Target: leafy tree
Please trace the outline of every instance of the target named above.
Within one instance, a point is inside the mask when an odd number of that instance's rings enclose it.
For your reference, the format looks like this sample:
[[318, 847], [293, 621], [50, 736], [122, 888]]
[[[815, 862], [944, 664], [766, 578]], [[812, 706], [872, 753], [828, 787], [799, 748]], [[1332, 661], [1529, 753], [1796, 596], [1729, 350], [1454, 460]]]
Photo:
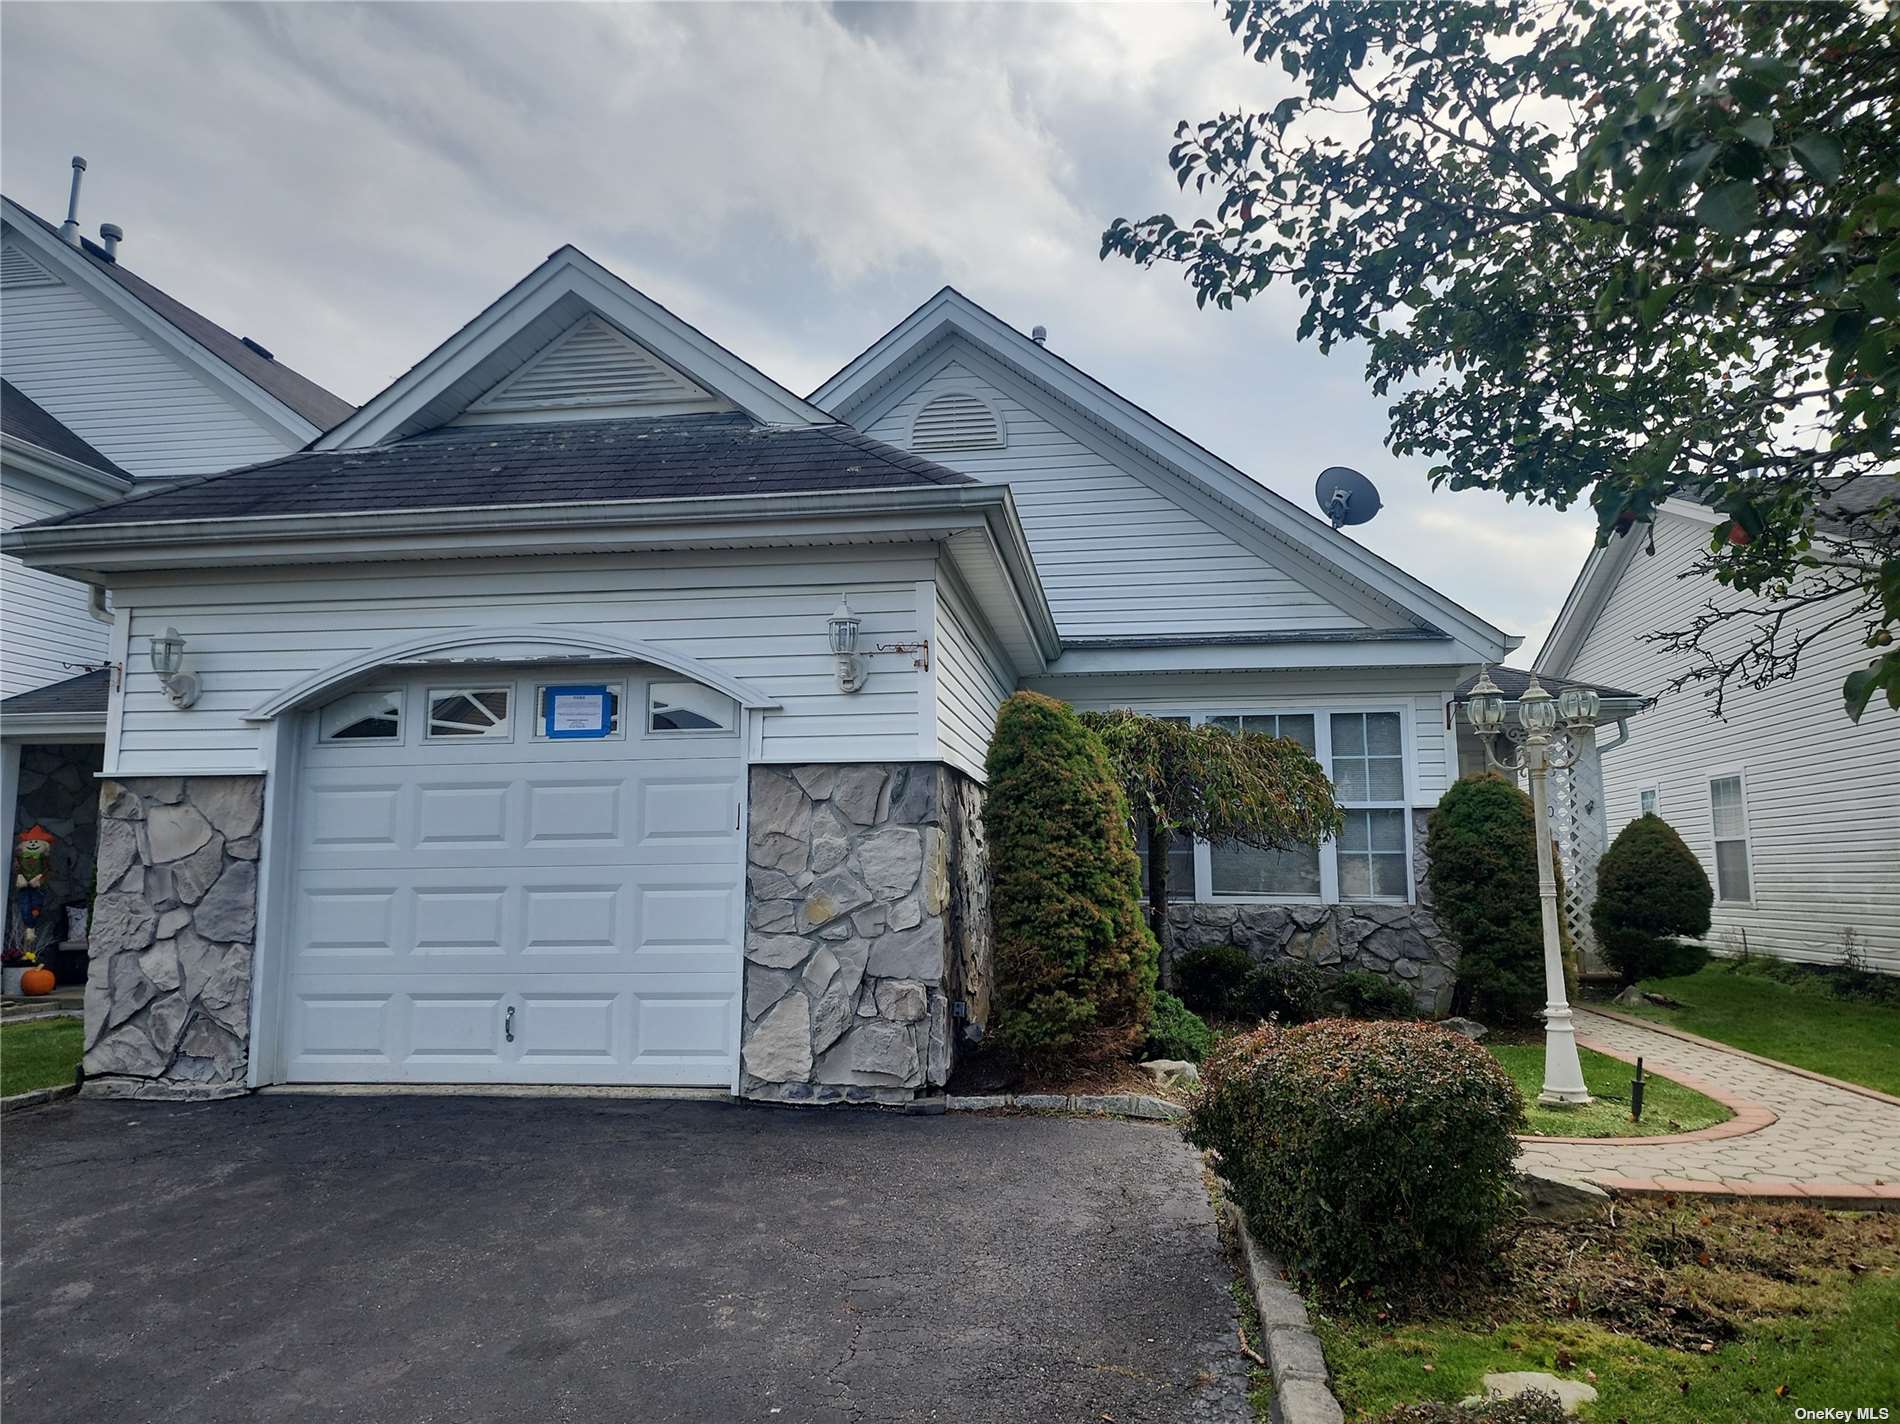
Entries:
[[1048, 1071], [1120, 1058], [1142, 1041], [1153, 1004], [1157, 947], [1142, 921], [1138, 901], [1138, 871], [1126, 800], [1101, 744], [1065, 703], [1036, 693], [1018, 692], [1003, 702], [988, 754], [984, 821], [992, 868], [991, 904], [998, 1000], [996, 1036], [1030, 1066]]
[[1872, 659], [1843, 685], [1848, 714], [1858, 719], [1877, 692], [1900, 709], [1900, 481], [1893, 480], [1900, 413], [1900, 24], [1882, 3], [1690, 5], [1674, 0], [1519, 0], [1354, 4], [1229, 0], [1226, 21], [1256, 60], [1280, 66], [1294, 91], [1267, 110], [1180, 124], [1168, 159], [1181, 185], [1215, 200], [1210, 216], [1114, 221], [1102, 253], [1182, 264], [1200, 302], [1225, 307], [1286, 281], [1306, 300], [1298, 337], [1363, 343], [1372, 390], [1393, 397], [1387, 444], [1396, 454], [1429, 456], [1433, 484], [1494, 489], [1562, 508], [1587, 495], [1597, 511], [1599, 545], [1645, 521], [1674, 493], [1721, 511], [1695, 569], [1727, 586], [1683, 624], [1651, 635], [1682, 659], [1673, 687], [1700, 685], [1719, 716], [1725, 690], [1792, 677], [1813, 640], [1849, 628], [1865, 636]]
[[1273, 850], [1315, 845], [1339, 831], [1343, 820], [1330, 780], [1314, 758], [1293, 740], [1145, 716], [1129, 710], [1080, 713], [1083, 723], [1100, 737], [1132, 808], [1140, 814], [1147, 838], [1149, 921], [1163, 952], [1164, 984], [1168, 980], [1167, 849], [1176, 834]]
[[1691, 974], [1707, 962], [1707, 951], [1698, 945], [1682, 943], [1682, 937], [1705, 937], [1712, 923], [1713, 891], [1700, 861], [1668, 823], [1654, 813], [1635, 818], [1621, 830], [1599, 862], [1592, 921], [1603, 956], [1627, 986], [1645, 978]]

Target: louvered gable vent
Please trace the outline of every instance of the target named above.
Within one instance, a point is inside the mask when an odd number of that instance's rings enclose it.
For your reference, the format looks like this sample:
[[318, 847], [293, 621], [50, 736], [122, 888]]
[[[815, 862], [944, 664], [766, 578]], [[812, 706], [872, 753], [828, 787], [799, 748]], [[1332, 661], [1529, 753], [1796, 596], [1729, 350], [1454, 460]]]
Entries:
[[9, 288], [60, 284], [60, 279], [44, 267], [22, 247], [14, 243], [7, 243], [0, 251], [0, 287]]
[[1005, 447], [1005, 432], [994, 408], [976, 395], [964, 392], [950, 392], [933, 397], [917, 415], [912, 427], [910, 445], [913, 451], [946, 451]]
[[470, 411], [499, 412], [608, 406], [666, 406], [706, 402], [716, 398], [605, 321], [586, 316], [516, 372], [470, 406]]

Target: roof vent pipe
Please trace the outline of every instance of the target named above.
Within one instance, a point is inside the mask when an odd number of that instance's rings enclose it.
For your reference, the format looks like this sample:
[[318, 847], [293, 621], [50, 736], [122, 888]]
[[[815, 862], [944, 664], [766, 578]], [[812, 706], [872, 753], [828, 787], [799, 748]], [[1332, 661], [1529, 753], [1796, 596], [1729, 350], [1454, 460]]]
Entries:
[[78, 219], [78, 208], [82, 178], [88, 164], [83, 156], [74, 156], [70, 165], [73, 169], [67, 217], [59, 230], [60, 238], [71, 245], [78, 246], [80, 242], [80, 231]]
[[1039, 345], [1046, 345], [1048, 332], [1046, 326], [1040, 324], [1033, 327], [1031, 335], [1032, 341]]
[[123, 241], [124, 235], [122, 228], [116, 224], [104, 223], [99, 229], [106, 260], [115, 262], [119, 244]]

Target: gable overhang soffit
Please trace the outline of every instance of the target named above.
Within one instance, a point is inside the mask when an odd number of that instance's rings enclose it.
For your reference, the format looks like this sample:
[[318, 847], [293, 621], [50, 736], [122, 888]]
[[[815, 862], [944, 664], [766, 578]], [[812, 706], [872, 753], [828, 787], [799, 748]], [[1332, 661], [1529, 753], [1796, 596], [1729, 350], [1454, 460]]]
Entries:
[[95, 271], [89, 261], [10, 199], [0, 198], [0, 218], [23, 246], [40, 262], [86, 293], [100, 305], [218, 389], [248, 406], [260, 421], [298, 443], [308, 442], [321, 433], [319, 427], [233, 368], [115, 282]]
[[596, 316], [705, 390], [767, 425], [789, 426], [831, 423], [831, 417], [773, 380], [572, 246], [560, 249], [358, 411], [314, 443], [313, 449], [350, 449], [386, 443], [449, 423], [584, 319]]
[[34, 567], [100, 586], [150, 573], [459, 559], [763, 548], [829, 549], [876, 544], [935, 545], [980, 596], [982, 610], [1023, 671], [1041, 670], [1060, 653], [1061, 644], [1008, 486], [961, 484], [888, 489], [429, 509], [26, 527], [0, 534], [0, 549]]
[[944, 289], [813, 393], [813, 401], [861, 428], [881, 416], [928, 372], [955, 358], [986, 378], [1030, 386], [1037, 394], [1039, 413], [1174, 500], [1376, 628], [1443, 628], [1495, 660], [1522, 643], [1237, 470], [951, 289]]

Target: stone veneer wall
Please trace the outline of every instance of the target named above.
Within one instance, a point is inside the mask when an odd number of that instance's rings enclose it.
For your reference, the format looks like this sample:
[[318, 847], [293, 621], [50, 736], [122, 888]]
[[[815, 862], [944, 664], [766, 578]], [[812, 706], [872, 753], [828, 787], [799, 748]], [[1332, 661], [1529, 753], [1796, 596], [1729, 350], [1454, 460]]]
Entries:
[[1425, 849], [1428, 811], [1413, 810], [1415, 904], [1295, 904], [1195, 903], [1168, 908], [1173, 953], [1222, 944], [1234, 944], [1262, 963], [1288, 957], [1343, 969], [1362, 968], [1399, 982], [1412, 992], [1419, 1011], [1438, 1014], [1449, 1012], [1458, 956], [1456, 946], [1444, 935], [1433, 912]]
[[205, 1098], [245, 1092], [263, 777], [132, 778], [101, 783], [97, 861], [99, 893], [94, 903], [85, 1011], [87, 1093], [140, 1098]]
[[980, 820], [981, 790], [959, 773], [937, 764], [758, 766], [751, 771], [741, 1095], [780, 1102], [907, 1102], [948, 1080], [957, 1027], [987, 1016], [990, 986], [987, 872]]

